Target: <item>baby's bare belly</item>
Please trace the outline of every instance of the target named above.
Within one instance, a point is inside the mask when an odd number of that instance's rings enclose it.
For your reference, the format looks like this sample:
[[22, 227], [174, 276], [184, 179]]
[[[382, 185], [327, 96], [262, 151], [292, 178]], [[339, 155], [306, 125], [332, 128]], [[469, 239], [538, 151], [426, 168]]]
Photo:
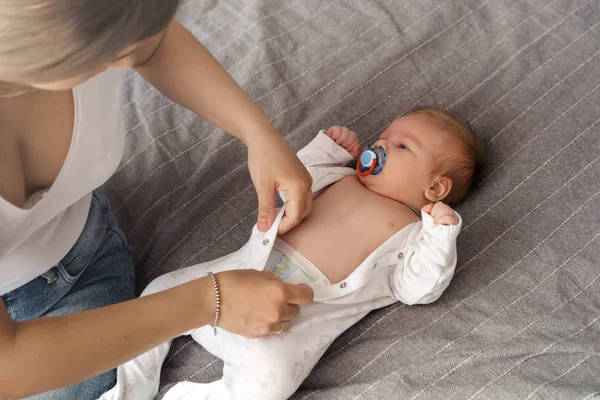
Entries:
[[311, 215], [296, 227], [280, 237], [287, 243], [315, 265], [333, 283], [340, 282], [349, 276], [364, 260], [371, 253], [396, 232], [417, 218], [401, 204], [377, 195], [365, 189], [355, 176], [351, 176], [343, 179], [331, 186], [314, 201]]
[[322, 219], [314, 223], [307, 223], [284, 235], [282, 239], [316, 266], [328, 278], [331, 283], [337, 283], [348, 277], [369, 254], [364, 245], [361, 241], [348, 234], [348, 223], [328, 225]]

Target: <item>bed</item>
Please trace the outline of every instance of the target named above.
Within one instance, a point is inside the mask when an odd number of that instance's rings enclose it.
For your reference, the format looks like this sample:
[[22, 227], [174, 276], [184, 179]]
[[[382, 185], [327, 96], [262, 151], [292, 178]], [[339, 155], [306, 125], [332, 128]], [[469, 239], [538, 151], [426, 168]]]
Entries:
[[[475, 190], [457, 209], [465, 221], [458, 243], [459, 261], [455, 277], [445, 294], [433, 305], [408, 307], [398, 303], [372, 313], [337, 339], [292, 399], [508, 399], [525, 398], [600, 399], [600, 88], [600, 1], [590, 0], [183, 0], [176, 18], [197, 36], [268, 116], [295, 151], [309, 142], [319, 129], [342, 124], [357, 132], [363, 143], [370, 143], [393, 118], [417, 104], [434, 104], [452, 110], [468, 120], [489, 147], [487, 161]], [[128, 141], [121, 165], [106, 187], [116, 214], [133, 247], [139, 289], [166, 272], [225, 255], [243, 245], [256, 219], [257, 199], [247, 169], [244, 144], [162, 96], [134, 72], [126, 74], [124, 97]], [[219, 378], [223, 364], [186, 336], [176, 339], [162, 369], [160, 399], [176, 381], [208, 382]]]

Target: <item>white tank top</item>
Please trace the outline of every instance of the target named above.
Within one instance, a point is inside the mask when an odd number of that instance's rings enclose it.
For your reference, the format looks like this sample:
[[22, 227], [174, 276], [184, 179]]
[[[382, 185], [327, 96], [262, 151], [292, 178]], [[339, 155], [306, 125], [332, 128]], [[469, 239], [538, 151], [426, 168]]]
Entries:
[[74, 122], [72, 139], [65, 162], [54, 183], [43, 197], [30, 209], [21, 209], [0, 197], [0, 294], [6, 293], [27, 283], [58, 263], [68, 252], [81, 234], [89, 212], [92, 191], [102, 185], [116, 170], [123, 154], [125, 137], [121, 93], [124, 69], [111, 69], [73, 88], [74, 108]]

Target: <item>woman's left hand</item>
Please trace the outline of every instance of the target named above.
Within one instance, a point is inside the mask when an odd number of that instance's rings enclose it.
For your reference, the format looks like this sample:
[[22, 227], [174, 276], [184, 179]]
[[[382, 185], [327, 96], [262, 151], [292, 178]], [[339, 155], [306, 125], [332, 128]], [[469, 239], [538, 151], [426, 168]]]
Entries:
[[276, 134], [261, 136], [261, 140], [248, 146], [248, 166], [252, 180], [257, 191], [259, 204], [257, 225], [259, 230], [263, 232], [270, 228], [275, 218], [276, 203], [275, 198], [276, 191], [284, 192], [286, 200], [286, 211], [279, 227], [279, 234], [283, 234], [298, 224], [302, 219], [310, 214], [312, 205], [312, 179], [306, 169], [292, 150], [282, 137]]
[[286, 213], [279, 228], [280, 233], [286, 232], [300, 222], [302, 218], [310, 214], [312, 199], [310, 176], [292, 150], [253, 101], [237, 84], [218, 62], [194, 36], [177, 22], [173, 21], [160, 37], [153, 38], [154, 48], [149, 51], [152, 55], [148, 57], [146, 53], [138, 56], [146, 61], [136, 67], [136, 71], [166, 96], [203, 117], [213, 124], [243, 141], [248, 147], [248, 165], [253, 182], [258, 194], [259, 207], [258, 228], [262, 231], [268, 230], [275, 219], [275, 191], [280, 190], [285, 193], [287, 204]]

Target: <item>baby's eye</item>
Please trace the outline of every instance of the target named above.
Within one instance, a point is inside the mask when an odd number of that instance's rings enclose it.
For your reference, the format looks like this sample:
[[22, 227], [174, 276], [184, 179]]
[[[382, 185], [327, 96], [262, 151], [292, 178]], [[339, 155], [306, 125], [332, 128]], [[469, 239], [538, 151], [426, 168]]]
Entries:
[[403, 144], [399, 144], [398, 147], [402, 149], [407, 149], [407, 147]]

